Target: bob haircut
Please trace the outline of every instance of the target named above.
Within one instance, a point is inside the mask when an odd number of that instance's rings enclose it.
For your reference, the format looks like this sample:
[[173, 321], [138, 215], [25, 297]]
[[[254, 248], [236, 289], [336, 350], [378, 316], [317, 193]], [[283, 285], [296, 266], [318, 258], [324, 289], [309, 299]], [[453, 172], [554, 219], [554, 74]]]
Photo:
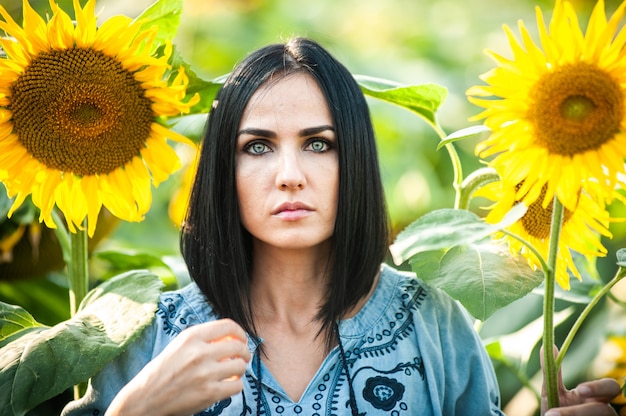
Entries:
[[201, 149], [199, 163], [181, 236], [181, 250], [190, 274], [218, 316], [235, 320], [251, 335], [256, 337], [253, 308], [250, 292], [250, 272], [253, 240], [240, 221], [235, 175], [235, 154], [237, 134], [244, 109], [254, 92], [266, 82], [274, 82], [295, 73], [306, 73], [317, 81], [328, 103], [336, 134], [339, 165], [339, 184], [337, 213], [329, 260], [326, 302], [321, 306], [317, 316], [329, 346], [332, 341], [334, 323], [370, 291], [385, 256], [389, 241], [388, 222], [374, 134], [367, 103], [359, 86], [348, 70], [316, 42], [305, 38], [295, 38], [284, 44], [273, 44], [253, 52], [237, 65], [218, 93], [209, 117]]

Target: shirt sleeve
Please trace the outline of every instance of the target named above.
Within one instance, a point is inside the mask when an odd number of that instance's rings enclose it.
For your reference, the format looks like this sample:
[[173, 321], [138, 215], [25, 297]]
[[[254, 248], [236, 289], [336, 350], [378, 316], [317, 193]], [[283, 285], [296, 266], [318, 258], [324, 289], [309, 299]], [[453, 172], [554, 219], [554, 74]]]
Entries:
[[429, 347], [440, 348], [440, 363], [434, 363], [432, 370], [438, 375], [438, 397], [443, 415], [487, 415], [504, 416], [501, 407], [500, 393], [492, 362], [487, 353], [480, 337], [473, 327], [473, 319], [461, 304], [440, 290], [431, 287], [428, 292], [434, 307], [431, 318], [438, 326], [439, 340], [434, 340]]

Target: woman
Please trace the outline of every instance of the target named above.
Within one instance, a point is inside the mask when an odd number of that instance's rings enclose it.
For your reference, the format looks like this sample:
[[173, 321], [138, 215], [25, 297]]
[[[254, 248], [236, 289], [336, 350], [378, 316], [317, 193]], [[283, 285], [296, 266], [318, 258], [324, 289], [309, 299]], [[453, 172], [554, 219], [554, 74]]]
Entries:
[[[93, 379], [84, 398], [67, 406], [65, 414], [149, 415], [276, 415], [280, 414], [325, 415], [393, 414], [398, 415], [501, 415], [498, 388], [491, 364], [465, 312], [449, 297], [412, 276], [381, 265], [388, 243], [387, 224], [373, 131], [365, 99], [348, 70], [312, 40], [297, 38], [285, 44], [271, 45], [254, 52], [239, 64], [219, 92], [209, 118], [187, 217], [181, 237], [182, 252], [194, 283], [178, 291], [162, 294], [155, 323], [124, 353]], [[562, 414], [612, 414], [605, 401], [617, 394], [613, 384], [601, 381], [588, 383], [590, 401], [580, 397], [578, 389], [568, 393], [567, 404], [582, 404], [562, 409]]]

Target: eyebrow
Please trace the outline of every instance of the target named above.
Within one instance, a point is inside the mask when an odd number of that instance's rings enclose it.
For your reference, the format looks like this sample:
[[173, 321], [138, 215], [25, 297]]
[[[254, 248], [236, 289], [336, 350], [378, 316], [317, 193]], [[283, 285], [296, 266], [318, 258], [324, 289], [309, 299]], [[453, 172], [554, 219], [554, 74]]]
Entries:
[[[273, 131], [257, 128], [246, 128], [237, 132], [237, 138], [241, 135], [246, 134], [257, 136], [272, 138], [276, 138], [276, 133]], [[334, 132], [334, 128], [329, 125], [322, 125], [320, 126], [310, 127], [300, 130], [299, 136], [309, 136], [313, 135], [329, 130]]]

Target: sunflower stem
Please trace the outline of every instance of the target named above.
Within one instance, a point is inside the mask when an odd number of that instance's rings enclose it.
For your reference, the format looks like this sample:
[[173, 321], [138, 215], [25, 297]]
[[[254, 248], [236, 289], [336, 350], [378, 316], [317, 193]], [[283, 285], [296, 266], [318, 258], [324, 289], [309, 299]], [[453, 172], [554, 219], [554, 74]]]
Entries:
[[[455, 199], [454, 208], [457, 209], [464, 208], [461, 206], [462, 186], [463, 179], [462, 164], [455, 147], [451, 143], [447, 143], [444, 147], [446, 148], [450, 157], [454, 174], [453, 183], [453, 188], [455, 191]], [[447, 136], [445, 132], [441, 127], [437, 121], [436, 123], [431, 124], [441, 140], [445, 139]]]
[[475, 191], [481, 187], [491, 182], [494, 182], [500, 179], [499, 175], [492, 167], [486, 167], [484, 168], [478, 169], [468, 175], [462, 182], [458, 193], [457, 194], [457, 208], [462, 209], [469, 209], [470, 200]]
[[68, 265], [68, 274], [70, 290], [70, 302], [71, 316], [75, 315], [82, 300], [88, 292], [88, 280], [87, 257], [88, 253], [87, 246], [88, 242], [87, 237], [86, 224], [84, 224], [84, 229], [79, 229], [74, 233], [70, 233], [71, 260]]
[[559, 242], [563, 216], [564, 207], [555, 195], [553, 202], [553, 207], [549, 246], [548, 257], [548, 268], [545, 272], [545, 283], [544, 306], [543, 312], [544, 318], [543, 347], [544, 369], [544, 383], [546, 387], [546, 395], [548, 403], [548, 409], [559, 406], [557, 366], [554, 353], [554, 314], [556, 270], [556, 266]]
[[59, 215], [57, 211], [54, 208], [51, 213], [52, 218], [57, 228], [54, 228], [54, 232], [57, 239], [61, 248], [64, 262], [68, 266], [71, 262], [71, 245], [69, 233], [65, 227], [64, 222]]
[[620, 267], [613, 279], [603, 286], [601, 290], [597, 292], [590, 302], [586, 306], [582, 312], [578, 317], [574, 324], [568, 333], [567, 336], [562, 345], [556, 359], [556, 366], [559, 367], [568, 349], [576, 334], [591, 311], [602, 298], [604, 296], [626, 275], [626, 269]]
[[[68, 271], [68, 276], [70, 291], [69, 295], [71, 316], [75, 315], [81, 302], [87, 294], [89, 284], [88, 267], [88, 243], [86, 218], [82, 229], [78, 229], [75, 233], [70, 233], [71, 261], [67, 263]], [[78, 399], [82, 396], [81, 392], [84, 388], [84, 383], [73, 386], [74, 399]]]

